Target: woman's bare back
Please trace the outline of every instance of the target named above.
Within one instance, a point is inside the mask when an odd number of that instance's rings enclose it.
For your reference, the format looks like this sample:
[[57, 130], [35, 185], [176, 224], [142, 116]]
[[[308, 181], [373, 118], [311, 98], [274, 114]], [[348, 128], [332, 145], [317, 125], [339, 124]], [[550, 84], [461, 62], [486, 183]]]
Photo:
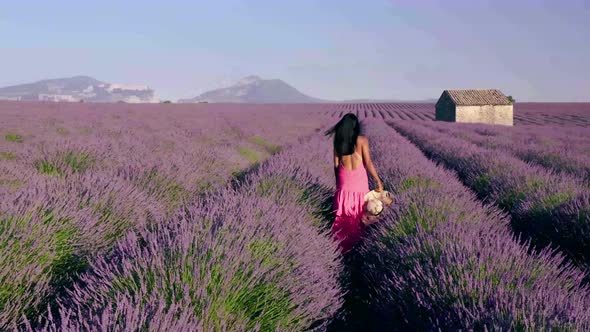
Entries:
[[366, 139], [362, 136], [358, 136], [355, 148], [355, 150], [352, 154], [348, 155], [344, 155], [340, 157], [337, 161], [334, 161], [338, 164], [334, 166], [340, 166], [340, 165], [344, 168], [348, 170], [354, 170], [361, 166], [364, 163], [363, 158], [363, 144]]
[[334, 159], [336, 169], [341, 164], [343, 168], [349, 170], [353, 170], [363, 164], [369, 174], [374, 178], [377, 183], [378, 188], [376, 189], [379, 191], [383, 190], [381, 181], [377, 174], [371, 158], [369, 146], [369, 140], [364, 136], [359, 135], [357, 139], [357, 143], [355, 147], [355, 152], [350, 155], [346, 155], [339, 157], [334, 154]]

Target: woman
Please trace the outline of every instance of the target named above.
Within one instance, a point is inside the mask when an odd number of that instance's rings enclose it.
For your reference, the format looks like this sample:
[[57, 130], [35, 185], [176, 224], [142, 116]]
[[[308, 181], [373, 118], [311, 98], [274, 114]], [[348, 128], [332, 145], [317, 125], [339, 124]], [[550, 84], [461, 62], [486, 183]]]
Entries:
[[367, 138], [360, 135], [360, 124], [355, 114], [348, 113], [332, 128], [326, 132], [326, 135], [334, 135], [334, 168], [336, 179], [336, 190], [333, 207], [336, 213], [335, 220], [332, 227], [332, 231], [343, 253], [348, 252], [358, 241], [362, 234], [364, 226], [361, 220], [363, 214], [364, 196], [369, 190], [367, 169], [377, 184], [377, 191], [381, 192], [384, 188], [371, 160], [369, 149], [369, 142]]

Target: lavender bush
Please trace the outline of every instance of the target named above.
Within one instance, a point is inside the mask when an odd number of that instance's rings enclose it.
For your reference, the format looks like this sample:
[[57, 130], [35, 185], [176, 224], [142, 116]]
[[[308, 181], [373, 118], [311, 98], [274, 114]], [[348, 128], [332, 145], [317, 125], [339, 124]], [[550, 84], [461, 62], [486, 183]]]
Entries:
[[[254, 170], [231, 188], [210, 192], [207, 196], [165, 197], [166, 193], [176, 189], [169, 181], [175, 170], [181, 173], [187, 168], [174, 158], [172, 166], [141, 167], [141, 161], [110, 164], [104, 162], [109, 156], [94, 159], [92, 166], [80, 172], [61, 166], [65, 171], [55, 175], [46, 174], [31, 167], [27, 170], [35, 177], [25, 182], [23, 192], [29, 192], [40, 183], [51, 183], [48, 191], [77, 202], [75, 211], [86, 211], [90, 216], [75, 238], [79, 250], [76, 254], [85, 265], [76, 272], [84, 272], [78, 281], [73, 275], [59, 291], [47, 286], [51, 298], [35, 304], [35, 312], [23, 321], [13, 318], [8, 324], [34, 330], [158, 329], [165, 328], [215, 330], [323, 330], [341, 304], [341, 290], [338, 279], [342, 271], [336, 245], [327, 233], [314, 226], [324, 222], [318, 207], [327, 194], [315, 175], [306, 170], [305, 164], [291, 162], [314, 149], [307, 144], [316, 140], [300, 139], [298, 148], [281, 152]], [[140, 202], [149, 201], [155, 210], [139, 209], [130, 215], [123, 212], [129, 201]], [[257, 137], [254, 144], [265, 147], [268, 153], [280, 152], [277, 147]], [[73, 143], [63, 142], [47, 156], [56, 156], [55, 151], [69, 151]], [[272, 185], [272, 179], [290, 178], [288, 185], [281, 187]], [[23, 161], [34, 160], [35, 152], [22, 150]], [[110, 196], [101, 191], [112, 192], [117, 183], [132, 191], [118, 190]], [[172, 213], [168, 202], [179, 204], [179, 209]], [[101, 181], [110, 178], [117, 180], [106, 186]], [[134, 197], [133, 191], [141, 193], [142, 197]], [[44, 305], [50, 306], [46, 312], [41, 312]], [[102, 217], [107, 205], [106, 217]]]
[[38, 313], [39, 307], [43, 308], [54, 289], [64, 282], [82, 267], [77, 258], [76, 242], [72, 238], [76, 235], [76, 230], [69, 220], [69, 216], [63, 216], [59, 213], [45, 212], [42, 206], [38, 208], [18, 213], [4, 213], [0, 219], [0, 235], [2, 239], [0, 261], [0, 328], [5, 329], [18, 323], [22, 316], [33, 316]]
[[31, 174], [28, 183], [16, 192], [0, 191], [0, 217], [2, 221], [0, 235], [0, 266], [2, 283], [6, 288], [0, 301], [0, 326], [18, 325], [24, 316], [35, 317], [48, 305], [55, 310], [55, 298], [66, 290], [76, 279], [76, 274], [85, 270], [91, 257], [107, 253], [113, 245], [129, 231], [142, 229], [147, 222], [161, 215], [157, 202], [151, 200], [123, 181], [96, 174], [78, 176], [72, 175], [62, 179], [49, 178], [36, 174]]
[[[169, 324], [170, 310], [188, 315], [183, 319], [201, 330], [283, 330], [322, 329], [340, 306], [340, 289], [338, 282], [340, 267], [336, 245], [325, 232], [319, 232], [309, 219], [309, 202], [297, 199], [277, 200], [287, 198], [301, 197], [302, 192], [309, 191], [313, 197], [313, 177], [302, 170], [285, 186], [265, 186], [261, 180], [283, 176], [281, 172], [293, 165], [288, 160], [303, 150], [291, 149], [272, 158], [236, 188], [228, 188], [197, 200], [191, 205], [180, 210], [173, 218], [138, 237], [133, 232], [118, 247], [114, 257], [100, 258], [92, 264], [92, 272], [84, 275], [81, 282], [62, 303], [61, 319], [45, 327], [50, 330], [83, 326], [75, 323], [83, 317], [96, 317], [90, 324], [95, 329], [114, 329], [118, 321], [129, 319], [142, 325], [134, 326], [152, 329], [164, 321]], [[116, 306], [116, 299], [146, 307], [147, 312], [155, 312], [154, 319], [138, 316], [137, 310]], [[119, 317], [112, 317], [113, 307]], [[272, 173], [273, 167], [277, 167], [277, 173]]]
[[[313, 115], [300, 105], [243, 105], [238, 107], [230, 105], [208, 105], [204, 108], [199, 105], [144, 105], [20, 103], [2, 103], [0, 105], [0, 165], [9, 163], [19, 165], [23, 169], [30, 169], [47, 176], [61, 176], [65, 173], [107, 171], [131, 181], [139, 188], [166, 205], [170, 213], [181, 205], [180, 201], [222, 186], [235, 175], [267, 158], [278, 151], [280, 146], [296, 138], [313, 132], [322, 117]], [[5, 135], [20, 138], [6, 140]]]
[[[578, 330], [588, 329], [588, 290], [579, 281], [585, 276], [549, 249], [532, 254], [511, 235], [506, 226], [510, 219], [490, 206], [483, 206], [451, 174], [427, 161], [417, 149], [379, 121], [392, 120], [432, 121], [432, 104], [244, 105], [129, 105], [0, 102], [0, 330], [68, 331], [93, 330], [290, 331], [382, 327], [425, 329], [555, 329]], [[396, 193], [396, 202], [379, 223], [371, 228], [355, 256], [341, 259], [328, 231], [333, 217], [331, 207], [334, 184], [331, 144], [320, 132], [349, 110], [368, 122], [374, 158], [386, 186]], [[526, 217], [543, 217], [531, 234], [554, 236], [548, 225], [561, 225], [562, 239], [582, 240], [578, 235], [588, 233], [571, 220], [585, 220], [590, 197], [577, 180], [566, 176], [562, 181], [538, 167], [551, 176], [534, 174], [509, 186], [511, 179], [493, 180], [485, 198], [498, 194], [516, 220], [526, 225]], [[534, 129], [522, 128], [517, 136], [528, 149], [539, 143], [560, 148], [568, 144], [585, 150], [583, 128], [559, 127], [545, 142], [537, 139]], [[562, 122], [582, 123], [578, 113]], [[531, 169], [518, 163], [515, 173]], [[477, 134], [494, 138], [492, 129]], [[544, 115], [533, 121], [554, 121]]]
[[254, 172], [243, 178], [238, 186], [244, 190], [255, 192], [258, 196], [271, 198], [278, 204], [288, 201], [295, 201], [307, 209], [306, 214], [314, 226], [324, 229], [329, 229], [333, 220], [332, 202], [335, 185], [333, 169], [331, 164], [331, 146], [326, 138], [320, 135], [316, 134], [269, 159]]
[[588, 127], [590, 120], [588, 117], [588, 111], [590, 108], [590, 103], [535, 103], [515, 103], [515, 110], [516, 112], [514, 117], [518, 124], [549, 125], [564, 125], [569, 127], [573, 126]]
[[[90, 110], [78, 109], [80, 105], [59, 105], [72, 110], [53, 109], [53, 104], [46, 104], [44, 113], [28, 109], [2, 109], [2, 133], [9, 137], [0, 141], [0, 195], [2, 202], [0, 218], [5, 221], [6, 230], [0, 234], [0, 247], [2, 251], [2, 280], [14, 280], [4, 286], [23, 291], [5, 293], [0, 323], [2, 327], [19, 325], [24, 315], [35, 322], [38, 315], [42, 320], [55, 311], [55, 298], [66, 290], [76, 278], [76, 274], [85, 270], [89, 262], [102, 255], [107, 255], [114, 244], [129, 232], [154, 227], [154, 222], [180, 205], [183, 199], [225, 181], [231, 174], [230, 170], [247, 166], [250, 161], [239, 159], [240, 144], [264, 157], [279, 150], [275, 145], [263, 139], [259, 130], [257, 136], [247, 126], [235, 127], [231, 137], [220, 135], [228, 123], [255, 123], [250, 119], [231, 110], [231, 117], [218, 115], [217, 126], [205, 125], [212, 118], [206, 113], [191, 115], [186, 111], [178, 112], [184, 116], [185, 122], [171, 121], [170, 114], [165, 117], [153, 112], [132, 113], [121, 110], [103, 109], [104, 105], [83, 105]], [[39, 240], [39, 248], [15, 240], [29, 238]], [[18, 276], [31, 269], [39, 272], [26, 280]], [[39, 315], [46, 305], [51, 306], [48, 315]], [[36, 209], [40, 206], [46, 206], [48, 217]], [[278, 136], [275, 131], [273, 139], [279, 137], [283, 143], [288, 137]], [[264, 115], [268, 118], [276, 117], [276, 113]], [[215, 137], [217, 141], [207, 141], [207, 137]], [[272, 131], [263, 131], [263, 135], [271, 135]], [[309, 128], [315, 120], [310, 117]], [[208, 115], [200, 120], [198, 115]], [[56, 222], [47, 222], [49, 217]], [[294, 131], [292, 135], [303, 133]]]
[[[573, 139], [561, 141], [557, 138], [551, 138], [551, 130], [546, 127], [535, 127], [536, 130], [527, 130], [528, 135], [524, 137], [512, 132], [520, 129], [504, 128], [497, 129], [487, 125], [470, 125], [456, 124], [452, 125], [447, 123], [438, 122], [426, 125], [440, 131], [470, 142], [485, 148], [498, 149], [512, 154], [525, 161], [537, 164], [555, 171], [572, 174], [590, 183], [590, 159], [583, 150], [590, 148], [588, 137], [582, 142], [577, 142]], [[580, 137], [572, 134], [568, 137]]]
[[[558, 246], [580, 264], [585, 264], [590, 256], [590, 227], [590, 218], [587, 212], [590, 206], [583, 205], [588, 194], [588, 190], [578, 179], [561, 174], [556, 174], [541, 167], [528, 164], [501, 151], [481, 148], [469, 143], [421, 126], [398, 122], [391, 125], [417, 145], [430, 157], [456, 171], [460, 178], [481, 197], [495, 203], [511, 213], [514, 229], [531, 237], [538, 246], [544, 246], [550, 243]], [[568, 213], [562, 213], [558, 211], [571, 211]], [[577, 209], [573, 214], [571, 209]]]
[[396, 194], [393, 208], [387, 211], [382, 220], [371, 228], [359, 250], [364, 280], [368, 287], [371, 311], [376, 315], [375, 319], [390, 327], [420, 330], [456, 330], [465, 329], [488, 330], [545, 330], [550, 329], [583, 330], [589, 328], [590, 316], [586, 309], [589, 299], [588, 289], [580, 283], [585, 274], [563, 261], [563, 256], [551, 251], [529, 254], [526, 246], [520, 245], [507, 228], [508, 219], [493, 207], [482, 205], [451, 173], [433, 165], [412, 145], [383, 124], [375, 123], [370, 126], [369, 136], [373, 149], [374, 159], [384, 182]]
[[27, 331], [97, 331], [101, 330], [116, 331], [135, 331], [148, 328], [157, 331], [204, 331], [201, 327], [199, 320], [195, 318], [187, 301], [180, 301], [179, 304], [169, 305], [154, 295], [141, 305], [137, 304], [134, 299], [126, 294], [117, 293], [114, 297], [113, 303], [118, 305], [109, 306], [99, 313], [86, 312], [87, 316], [81, 320], [69, 309], [62, 309], [59, 315], [60, 321], [56, 321], [54, 315], [49, 315], [48, 319], [35, 328], [28, 320], [22, 330]]

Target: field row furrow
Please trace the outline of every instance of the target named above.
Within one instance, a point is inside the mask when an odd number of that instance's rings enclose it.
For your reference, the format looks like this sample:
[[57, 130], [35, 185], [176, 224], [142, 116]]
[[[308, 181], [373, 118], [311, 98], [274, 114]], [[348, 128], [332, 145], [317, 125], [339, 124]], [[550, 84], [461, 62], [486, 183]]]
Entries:
[[541, 167], [528, 164], [502, 151], [482, 148], [460, 139], [455, 138], [420, 125], [399, 122], [390, 124], [419, 147], [427, 156], [457, 172], [462, 181], [477, 193], [480, 198], [496, 204], [511, 214], [514, 229], [532, 239], [535, 244], [542, 247], [551, 244], [558, 246], [580, 265], [586, 265], [590, 256], [590, 195], [586, 186], [579, 180], [571, 176], [555, 173]]
[[[0, 208], [0, 258], [0, 280], [6, 292], [0, 292], [0, 326], [5, 329], [23, 324], [24, 314], [35, 330], [116, 330], [122, 320], [128, 329], [204, 330], [217, 329], [244, 331], [259, 328], [263, 330], [299, 330], [325, 326], [340, 308], [342, 292], [339, 281], [342, 269], [336, 244], [326, 230], [329, 221], [332, 190], [325, 161], [319, 168], [307, 167], [328, 154], [316, 147], [327, 144], [317, 134], [309, 139], [301, 139], [291, 148], [276, 154], [229, 187], [186, 201], [173, 213], [163, 213], [163, 208], [156, 208], [141, 190], [122, 178], [89, 173], [61, 178], [42, 177], [18, 191], [14, 199], [4, 200]], [[45, 311], [49, 305], [51, 313]]]
[[[434, 120], [434, 116], [428, 113], [419, 112], [415, 112], [410, 110], [403, 110], [399, 109], [395, 110], [369, 110], [357, 109], [355, 110], [351, 110], [353, 114], [357, 115], [360, 119], [373, 118], [381, 119], [386, 120], [390, 119], [411, 120], [430, 121]], [[335, 118], [341, 118], [344, 114], [344, 112], [332, 112], [331, 116]]]
[[[555, 126], [556, 128], [567, 127], [576, 127], [580, 129], [587, 128], [590, 123], [590, 117], [586, 111], [590, 107], [590, 103], [569, 104], [567, 103], [518, 103], [514, 105], [514, 121], [515, 125], [542, 126], [540, 127]], [[435, 108], [435, 103], [353, 103], [339, 104], [327, 104], [309, 105], [310, 108], [316, 108], [321, 109], [328, 108], [333, 110], [332, 117], [341, 117], [344, 113], [351, 112], [362, 118], [379, 117], [379, 111], [382, 115], [389, 113], [390, 119], [415, 120], [434, 120]], [[336, 111], [342, 112], [342, 115], [338, 115]]]
[[562, 146], [556, 146], [551, 140], [545, 140], [545, 145], [538, 142], [525, 142], [516, 140], [500, 135], [492, 136], [479, 134], [474, 128], [484, 128], [476, 126], [452, 126], [446, 123], [433, 123], [425, 124], [425, 126], [438, 130], [439, 132], [448, 134], [456, 138], [463, 139], [484, 148], [497, 149], [508, 152], [525, 161], [539, 165], [557, 172], [569, 173], [589, 183], [590, 183], [590, 158], [582, 152], [587, 146], [571, 144]]
[[372, 322], [382, 330], [394, 328], [404, 330], [462, 330], [466, 329], [499, 330], [584, 329], [590, 325], [590, 315], [585, 309], [590, 300], [588, 291], [581, 283], [584, 274], [578, 269], [563, 263], [563, 256], [545, 250], [540, 253], [527, 254], [527, 247], [519, 244], [508, 226], [509, 219], [494, 207], [482, 205], [472, 192], [465, 188], [453, 173], [433, 164], [413, 145], [382, 122], [371, 122], [367, 129], [374, 161], [385, 186], [394, 193], [395, 201], [379, 222], [370, 227], [358, 253], [358, 263], [363, 288], [357, 290], [366, 300], [366, 320]]

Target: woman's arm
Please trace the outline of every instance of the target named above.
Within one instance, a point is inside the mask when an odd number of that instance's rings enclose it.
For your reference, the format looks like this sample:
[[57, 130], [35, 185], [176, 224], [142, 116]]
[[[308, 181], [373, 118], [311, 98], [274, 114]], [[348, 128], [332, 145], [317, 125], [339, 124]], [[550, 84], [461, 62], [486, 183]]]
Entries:
[[370, 154], [369, 143], [368, 138], [365, 137], [363, 140], [362, 152], [363, 162], [365, 167], [368, 171], [369, 173], [374, 179], [377, 185], [377, 187], [376, 191], [381, 192], [379, 191], [383, 191], [383, 185], [372, 162]]
[[335, 151], [336, 150], [333, 150], [334, 162], [334, 171], [336, 179], [337, 180], [338, 173], [339, 159]]

